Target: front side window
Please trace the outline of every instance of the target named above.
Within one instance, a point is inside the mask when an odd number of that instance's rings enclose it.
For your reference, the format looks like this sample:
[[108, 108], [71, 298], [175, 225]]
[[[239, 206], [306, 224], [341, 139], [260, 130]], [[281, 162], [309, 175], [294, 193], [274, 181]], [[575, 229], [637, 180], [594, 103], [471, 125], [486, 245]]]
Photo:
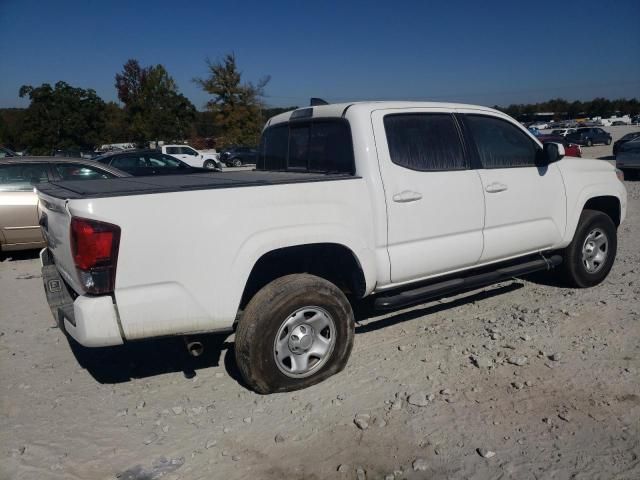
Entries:
[[10, 164], [10, 165], [0, 165], [0, 191], [29, 191], [33, 190], [34, 185], [48, 181], [47, 168], [47, 164]]
[[88, 166], [79, 164], [67, 163], [59, 163], [61, 164], [56, 164], [54, 168], [62, 180], [82, 180], [103, 179], [114, 178], [115, 175], [98, 169], [92, 166]]
[[288, 171], [336, 173], [354, 173], [353, 147], [349, 125], [343, 120], [321, 120], [320, 121], [296, 122], [289, 124], [280, 124], [266, 129], [263, 134], [258, 155], [257, 170], [281, 170]]
[[484, 168], [506, 168], [535, 166], [538, 148], [532, 139], [515, 126], [508, 122], [494, 117], [475, 115], [466, 115], [466, 121], [478, 151], [480, 162]]
[[188, 147], [182, 147], [182, 153], [188, 155], [192, 156], [196, 156], [198, 154], [194, 150]]
[[460, 170], [467, 168], [466, 161], [458, 131], [453, 118], [450, 114], [428, 113], [410, 113], [408, 114], [391, 114], [384, 117], [384, 125], [391, 159], [393, 163], [412, 170], [425, 171]]

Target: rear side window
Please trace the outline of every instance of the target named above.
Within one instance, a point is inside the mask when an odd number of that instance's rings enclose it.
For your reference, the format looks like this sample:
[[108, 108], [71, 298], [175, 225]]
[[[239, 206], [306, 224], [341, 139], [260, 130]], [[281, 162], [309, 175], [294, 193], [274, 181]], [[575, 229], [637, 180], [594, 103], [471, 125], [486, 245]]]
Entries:
[[29, 191], [33, 190], [33, 186], [39, 183], [48, 181], [47, 168], [46, 164], [34, 164], [18, 164], [4, 165], [0, 166], [0, 191]]
[[480, 161], [484, 168], [499, 168], [528, 167], [536, 165], [537, 149], [534, 141], [518, 128], [506, 121], [492, 117], [476, 115], [466, 115], [468, 126], [478, 151]]
[[166, 153], [172, 155], [181, 154], [181, 148], [179, 147], [166, 147]]
[[354, 164], [352, 140], [348, 124], [344, 121], [324, 121], [298, 122], [290, 124], [279, 125], [266, 129], [262, 137], [257, 165], [257, 170], [283, 170], [288, 171], [354, 173]]
[[388, 143], [390, 156], [393, 163], [412, 170], [425, 171], [459, 170], [467, 168], [465, 157], [457, 128], [453, 118], [450, 114], [412, 113], [410, 114], [392, 114], [384, 117], [384, 125]]
[[88, 166], [79, 164], [65, 163], [55, 164], [55, 169], [62, 180], [82, 180], [103, 179], [114, 178], [115, 175], [96, 168], [92, 166]]

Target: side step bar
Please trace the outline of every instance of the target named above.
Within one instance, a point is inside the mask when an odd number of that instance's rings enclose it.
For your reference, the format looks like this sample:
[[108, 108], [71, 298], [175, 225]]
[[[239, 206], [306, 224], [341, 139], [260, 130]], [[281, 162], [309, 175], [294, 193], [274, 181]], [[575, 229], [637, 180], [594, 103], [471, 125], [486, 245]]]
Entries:
[[495, 270], [477, 274], [466, 277], [453, 278], [413, 289], [400, 292], [381, 295], [375, 298], [373, 306], [377, 310], [393, 310], [417, 305], [424, 303], [437, 297], [444, 296], [451, 293], [471, 290], [520, 276], [543, 270], [549, 270], [561, 264], [563, 258], [559, 255], [554, 255], [549, 258], [542, 258], [510, 266], [502, 267]]

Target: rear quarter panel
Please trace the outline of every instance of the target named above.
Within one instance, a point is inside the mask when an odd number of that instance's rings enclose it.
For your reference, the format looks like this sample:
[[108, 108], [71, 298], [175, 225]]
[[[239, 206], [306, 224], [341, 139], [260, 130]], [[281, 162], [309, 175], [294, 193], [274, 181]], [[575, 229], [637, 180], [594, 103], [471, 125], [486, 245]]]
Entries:
[[254, 264], [263, 255], [272, 250], [288, 246], [327, 242], [345, 245], [356, 255], [364, 271], [368, 291], [374, 288], [375, 276], [371, 212], [364, 180], [359, 178], [345, 180], [130, 196], [69, 201], [70, 214], [118, 224], [122, 230], [116, 277], [115, 297], [125, 338], [130, 339], [231, 328], [235, 319], [245, 285]]

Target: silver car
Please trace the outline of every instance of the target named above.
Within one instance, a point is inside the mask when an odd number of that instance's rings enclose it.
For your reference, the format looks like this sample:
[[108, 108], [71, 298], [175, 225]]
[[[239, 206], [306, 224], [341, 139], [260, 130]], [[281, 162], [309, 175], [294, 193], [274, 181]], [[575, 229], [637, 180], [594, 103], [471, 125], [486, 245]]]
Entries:
[[638, 137], [621, 145], [620, 146], [616, 156], [616, 167], [624, 172], [624, 175], [626, 179], [637, 177], [640, 170], [640, 137]]
[[90, 160], [49, 157], [18, 157], [0, 158], [0, 252], [34, 249], [44, 247], [44, 242], [38, 222], [37, 204], [38, 200], [35, 189], [39, 183], [67, 180], [92, 180], [131, 176], [119, 170]]

